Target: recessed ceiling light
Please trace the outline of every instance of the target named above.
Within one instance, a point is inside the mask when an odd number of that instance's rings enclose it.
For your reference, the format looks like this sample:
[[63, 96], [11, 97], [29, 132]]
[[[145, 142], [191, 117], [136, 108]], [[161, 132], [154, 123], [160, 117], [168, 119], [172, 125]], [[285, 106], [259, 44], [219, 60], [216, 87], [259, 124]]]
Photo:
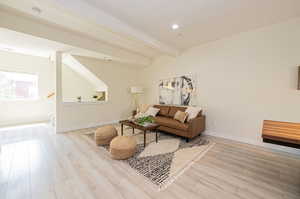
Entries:
[[175, 30], [179, 28], [179, 25], [177, 24], [173, 24], [172, 27], [173, 30]]
[[36, 7], [32, 7], [32, 11], [37, 14], [41, 14], [42, 10], [40, 8]]

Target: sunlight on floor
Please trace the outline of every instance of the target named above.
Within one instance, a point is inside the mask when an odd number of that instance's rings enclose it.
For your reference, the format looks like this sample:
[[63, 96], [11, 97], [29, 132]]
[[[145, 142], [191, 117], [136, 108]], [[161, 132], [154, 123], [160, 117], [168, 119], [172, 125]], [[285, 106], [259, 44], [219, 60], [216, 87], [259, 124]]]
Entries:
[[[23, 177], [29, 173], [27, 168], [32, 168], [30, 172], [33, 172], [39, 168], [41, 164], [41, 149], [40, 144], [38, 140], [26, 140], [28, 141], [23, 141], [9, 144], [5, 144], [1, 146], [0, 164], [1, 164], [1, 172], [0, 172], [3, 179], [5, 180], [9, 178], [9, 176], [13, 177], [15, 179], [19, 179]], [[11, 165], [14, 165], [14, 172], [10, 172], [11, 170]], [[30, 167], [29, 166], [30, 163]]]
[[42, 140], [37, 139], [37, 137], [32, 136], [33, 132], [42, 132], [49, 131], [49, 125], [45, 123], [37, 123], [39, 124], [34, 124], [18, 126], [14, 126], [10, 127], [0, 128], [0, 133], [1, 137], [0, 142], [0, 174], [1, 182], [5, 182], [9, 179], [20, 180], [26, 177], [29, 173], [34, 173], [40, 169], [42, 164], [42, 160], [41, 153], [42, 155], [43, 145]]
[[42, 127], [49, 126], [48, 123], [35, 123], [31, 124], [27, 124], [14, 126], [9, 126], [0, 128], [0, 133], [4, 131], [13, 131], [18, 129], [22, 129], [36, 127]]

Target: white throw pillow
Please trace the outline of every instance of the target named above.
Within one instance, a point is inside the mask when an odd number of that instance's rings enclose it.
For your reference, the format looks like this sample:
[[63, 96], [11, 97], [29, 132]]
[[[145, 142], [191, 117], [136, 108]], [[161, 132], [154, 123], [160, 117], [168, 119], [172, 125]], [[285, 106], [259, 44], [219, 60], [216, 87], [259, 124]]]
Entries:
[[151, 116], [155, 117], [158, 113], [160, 110], [160, 109], [152, 107], [147, 108], [149, 109], [143, 114], [147, 116]]
[[187, 114], [188, 112], [188, 117], [187, 121], [189, 121], [197, 117], [198, 113], [201, 111], [201, 107], [188, 107], [185, 111]]
[[142, 113], [141, 112], [137, 113], [134, 117], [136, 119], [147, 116], [144, 114], [146, 113]]
[[140, 104], [138, 108], [138, 112], [143, 113], [145, 113], [149, 108], [149, 107], [153, 106], [150, 104]]

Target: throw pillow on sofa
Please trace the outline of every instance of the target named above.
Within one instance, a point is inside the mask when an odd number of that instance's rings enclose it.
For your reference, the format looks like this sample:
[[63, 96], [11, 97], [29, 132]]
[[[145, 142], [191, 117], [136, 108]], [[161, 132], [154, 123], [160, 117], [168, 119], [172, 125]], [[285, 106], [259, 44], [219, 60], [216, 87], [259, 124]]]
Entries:
[[180, 111], [177, 111], [174, 116], [174, 119], [181, 122], [182, 123], [184, 123], [186, 120], [188, 116], [188, 113]]
[[140, 113], [144, 113], [148, 111], [147, 110], [152, 106], [149, 104], [140, 104], [138, 108], [138, 112]]
[[146, 116], [151, 116], [155, 117], [158, 113], [160, 110], [160, 109], [152, 107], [148, 107], [150, 108], [143, 114]]
[[136, 119], [147, 116], [145, 114], [145, 113], [138, 112], [134, 117]]
[[201, 110], [201, 108], [199, 107], [188, 107], [185, 111], [187, 114], [188, 112], [188, 117], [187, 121], [189, 121], [197, 117], [197, 116]]

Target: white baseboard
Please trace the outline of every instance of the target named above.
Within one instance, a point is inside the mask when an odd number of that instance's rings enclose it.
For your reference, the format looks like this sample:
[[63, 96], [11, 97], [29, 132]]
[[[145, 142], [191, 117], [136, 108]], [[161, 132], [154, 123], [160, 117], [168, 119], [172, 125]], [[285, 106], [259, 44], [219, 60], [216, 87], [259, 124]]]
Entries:
[[58, 130], [57, 133], [63, 133], [76, 130], [88, 128], [91, 128], [99, 126], [107, 125], [111, 124], [115, 124], [119, 122], [121, 120], [112, 120], [114, 121], [102, 122], [91, 123], [88, 125], [77, 126], [64, 128]]
[[222, 138], [236, 141], [248, 144], [259, 146], [270, 149], [274, 150], [283, 151], [281, 152], [286, 152], [297, 155], [300, 155], [300, 149], [298, 149], [282, 146], [273, 144], [265, 143], [261, 141], [261, 142], [254, 140], [247, 139], [239, 137], [231, 136], [226, 135], [214, 132], [206, 131], [205, 131], [204, 135], [209, 135], [211, 136], [218, 137]]

